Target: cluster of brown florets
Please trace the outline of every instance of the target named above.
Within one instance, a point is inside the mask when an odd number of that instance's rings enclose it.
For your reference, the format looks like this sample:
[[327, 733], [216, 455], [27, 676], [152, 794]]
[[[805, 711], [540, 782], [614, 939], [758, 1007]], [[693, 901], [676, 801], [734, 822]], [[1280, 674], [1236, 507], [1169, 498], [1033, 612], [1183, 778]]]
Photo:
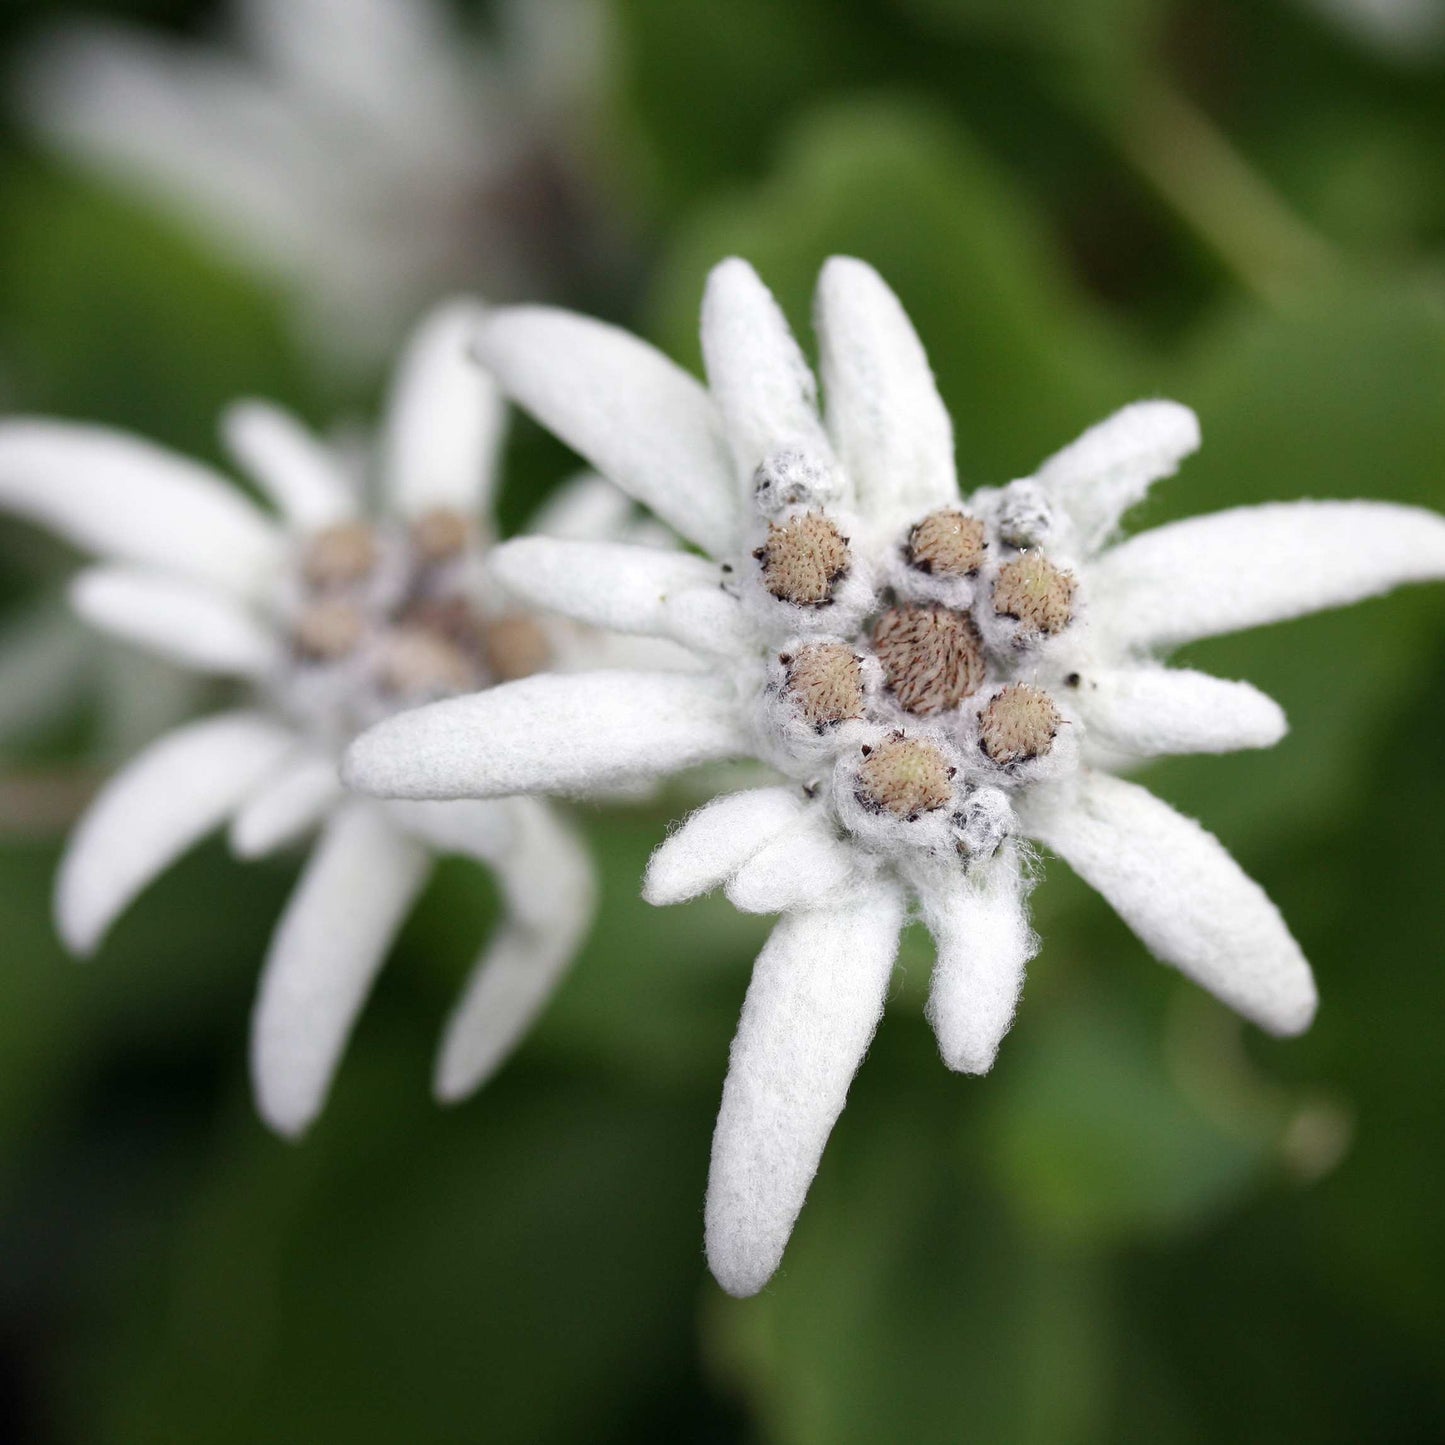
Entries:
[[283, 686], [284, 700], [309, 721], [332, 731], [350, 733], [391, 712], [530, 674], [547, 664], [547, 641], [535, 620], [523, 614], [494, 615], [481, 606], [478, 595], [479, 547], [472, 522], [460, 512], [438, 509], [407, 523], [342, 522], [317, 532], [305, 542], [298, 560], [294, 601], [288, 617], [289, 664]]
[[[1070, 721], [1051, 693], [1037, 683], [1038, 660], [1049, 644], [1075, 624], [1080, 601], [1075, 577], [1011, 524], [944, 507], [915, 522], [880, 568], [873, 610], [841, 637], [819, 637], [779, 652], [772, 686], [795, 721], [819, 741], [836, 736], [852, 802], [890, 821], [912, 823], [946, 811], [958, 821], [953, 833], [961, 853], [977, 849], [961, 840], [970, 798], [982, 789], [1006, 791], [1046, 773]], [[818, 507], [769, 523], [767, 539], [754, 553], [762, 587], [774, 601], [804, 609], [814, 634], [856, 564], [851, 541], [833, 518]]]

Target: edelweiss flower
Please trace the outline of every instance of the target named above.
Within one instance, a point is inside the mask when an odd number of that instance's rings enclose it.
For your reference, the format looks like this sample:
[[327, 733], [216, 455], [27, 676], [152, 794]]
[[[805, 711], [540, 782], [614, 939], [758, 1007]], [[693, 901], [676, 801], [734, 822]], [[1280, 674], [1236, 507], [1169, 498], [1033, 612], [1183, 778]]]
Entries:
[[[539, 800], [409, 805], [347, 797], [336, 773], [340, 749], [358, 730], [398, 709], [592, 656], [573, 624], [544, 622], [504, 604], [482, 562], [503, 410], [494, 387], [465, 352], [477, 309], [463, 303], [441, 310], [419, 330], [399, 371], [379, 452], [384, 507], [372, 520], [340, 458], [286, 414], [264, 403], [241, 403], [227, 416], [226, 439], [238, 463], [278, 510], [275, 519], [251, 503], [222, 475], [134, 438], [92, 427], [29, 419], [0, 423], [0, 504], [41, 521], [106, 561], [76, 578], [72, 597], [86, 620], [209, 674], [247, 683], [250, 705], [178, 728], [153, 744], [108, 784], [78, 827], [60, 867], [56, 904], [59, 929], [72, 951], [89, 955], [134, 896], [186, 849], [227, 820], [235, 853], [256, 859], [320, 828], [320, 837], [272, 941], [255, 1010], [252, 1064], [261, 1113], [281, 1133], [299, 1134], [319, 1112], [348, 1034], [394, 936], [426, 881], [436, 853], [478, 858], [496, 872], [506, 911], [448, 1025], [435, 1076], [439, 1097], [465, 1096], [495, 1070], [550, 995], [590, 922], [594, 884], [587, 858], [567, 825]], [[595, 477], [553, 508], [551, 524], [565, 535], [602, 535], [630, 503]]]
[[937, 941], [929, 1014], [950, 1068], [987, 1071], [1009, 1024], [1034, 942], [1025, 911], [1027, 842], [1055, 850], [1110, 901], [1151, 951], [1275, 1034], [1300, 1032], [1317, 1003], [1309, 968], [1275, 908], [1209, 833], [1110, 770], [1121, 758], [1271, 745], [1286, 729], [1280, 709], [1250, 686], [1160, 666], [1156, 654], [1184, 642], [1357, 599], [1411, 579], [1445, 576], [1445, 520], [1386, 504], [1306, 502], [1225, 512], [1109, 544], [1120, 516], [1199, 443], [1194, 414], [1168, 401], [1128, 406], [1042, 465], [1034, 477], [960, 497], [951, 429], [919, 342], [895, 297], [866, 264], [836, 257], [823, 269], [815, 307], [827, 417], [819, 418], [813, 377], [773, 298], [746, 263], [728, 260], [711, 275], [702, 315], [710, 392], [640, 341], [593, 321], [538, 308], [494, 313], [481, 332], [481, 354], [518, 402], [709, 556], [662, 555], [614, 545], [522, 539], [497, 553], [499, 572], [518, 593], [588, 622], [682, 641], [708, 660], [701, 675], [619, 673], [530, 679], [389, 719], [352, 746], [347, 777], [365, 791], [414, 799], [578, 790], [741, 754], [770, 762], [786, 782], [719, 798], [695, 813], [652, 857], [644, 893], [654, 904], [680, 901], [722, 884], [740, 909], [784, 914], [757, 961], [734, 1045], [714, 1141], [707, 1207], [708, 1260], [725, 1289], [749, 1295], [772, 1275], [881, 1011], [910, 897]]
[[439, 295], [476, 286], [491, 295], [535, 294], [586, 205], [576, 150], [587, 134], [587, 114], [596, 107], [605, 46], [598, 0], [524, 0], [502, 6], [497, 44], [485, 49], [463, 33], [439, 0], [234, 0], [232, 49], [171, 42], [128, 28], [91, 22], [62, 29], [38, 46], [24, 79], [25, 104], [37, 127], [67, 152], [174, 209], [238, 262], [290, 287], [310, 335], [344, 359], [358, 347], [383, 356], [411, 316]]

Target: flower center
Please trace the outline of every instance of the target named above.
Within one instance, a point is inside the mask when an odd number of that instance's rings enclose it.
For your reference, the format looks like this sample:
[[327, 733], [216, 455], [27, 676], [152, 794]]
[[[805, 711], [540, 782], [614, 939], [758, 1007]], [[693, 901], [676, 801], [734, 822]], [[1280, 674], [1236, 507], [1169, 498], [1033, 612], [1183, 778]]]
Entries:
[[[955, 506], [937, 507], [900, 533], [881, 536], [860, 520], [859, 554], [853, 557], [843, 527], [814, 496], [820, 476], [838, 491], [837, 480], [806, 457], [779, 453], [756, 473], [755, 500], [766, 525], [766, 540], [753, 554], [766, 596], [756, 619], [761, 632], [787, 627], [794, 635], [763, 675], [757, 718], [766, 735], [761, 752], [817, 795], [820, 763], [831, 761], [827, 787], [834, 819], [863, 847], [895, 855], [900, 848], [972, 862], [992, 856], [1017, 825], [1011, 794], [1041, 779], [1033, 761], [1050, 756], [1049, 775], [1071, 762], [1074, 738], [1059, 734], [1068, 719], [1047, 691], [1018, 679], [1032, 674], [1040, 646], [1076, 621], [1076, 580], [1042, 550], [1055, 529], [1049, 497], [1030, 479], [989, 494], [977, 516]], [[807, 613], [830, 603], [835, 609], [819, 619]], [[872, 742], [859, 752], [859, 727]]]
[[546, 663], [545, 637], [533, 619], [519, 615], [490, 617], [479, 608], [475, 593], [479, 551], [470, 521], [460, 512], [438, 509], [407, 524], [348, 522], [320, 531], [307, 541], [298, 560], [290, 633], [290, 664], [281, 680], [282, 704], [330, 742], [340, 742], [389, 713], [534, 672]]
[[902, 708], [922, 718], [950, 710], [982, 686], [985, 679], [985, 658], [979, 632], [968, 615], [939, 605], [921, 604], [892, 607], [881, 614], [871, 637], [887, 686]]

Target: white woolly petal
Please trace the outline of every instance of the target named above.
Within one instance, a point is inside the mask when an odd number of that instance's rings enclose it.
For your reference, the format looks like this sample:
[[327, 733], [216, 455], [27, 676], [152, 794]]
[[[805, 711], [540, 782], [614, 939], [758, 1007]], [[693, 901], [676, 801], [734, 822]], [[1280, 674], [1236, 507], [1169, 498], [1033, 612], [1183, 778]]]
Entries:
[[381, 796], [412, 798], [494, 797], [527, 792], [570, 793], [611, 787], [747, 752], [747, 741], [728, 689], [710, 677], [621, 671], [537, 676], [396, 715], [363, 734], [349, 749], [343, 772], [348, 787]]
[[1087, 742], [1098, 742], [1115, 751], [1141, 757], [1193, 753], [1217, 753], [1273, 746], [1287, 733], [1287, 720], [1278, 704], [1248, 683], [1223, 680], [1194, 671], [1147, 666], [1087, 673], [1074, 699], [1086, 726]]
[[927, 1013], [935, 1031], [943, 1060], [950, 1069], [975, 1075], [989, 1072], [1002, 1039], [1011, 1025], [1027, 966], [1039, 943], [1029, 925], [1020, 856], [1016, 843], [1003, 846], [991, 859], [979, 861], [966, 871], [958, 868], [920, 870], [915, 880], [926, 922], [935, 940], [937, 952]]
[[743, 912], [772, 913], [815, 908], [857, 879], [859, 854], [855, 846], [837, 838], [825, 817], [816, 812], [772, 841], [742, 865], [727, 884], [727, 898]]
[[1138, 648], [1168, 647], [1351, 603], [1406, 583], [1445, 579], [1445, 518], [1423, 509], [1376, 502], [1299, 502], [1239, 508], [1170, 524], [1135, 536], [1102, 555], [1091, 569], [1090, 584], [1095, 620], [1120, 646]]
[[785, 916], [776, 926], [755, 965], [732, 1051], [713, 1143], [706, 1207], [706, 1253], [712, 1272], [724, 1289], [741, 1298], [757, 1293], [775, 1272], [850, 1084], [881, 1016], [903, 919], [903, 896], [897, 885], [887, 881], [863, 887], [849, 904]]
[[717, 564], [690, 554], [621, 543], [564, 541], [525, 536], [494, 549], [489, 558], [498, 581], [520, 601], [558, 612], [601, 629], [660, 637], [713, 652], [731, 652], [742, 646], [748, 631], [740, 602], [721, 587], [723, 578]]
[[506, 414], [497, 385], [472, 354], [472, 345], [483, 310], [477, 302], [457, 301], [436, 309], [422, 324], [408, 344], [392, 386], [384, 435], [384, 469], [396, 511], [413, 516], [435, 509], [457, 510], [472, 515], [488, 504], [492, 492]]
[[729, 453], [717, 409], [703, 386], [652, 347], [621, 330], [589, 319], [546, 308], [525, 307], [494, 311], [480, 329], [477, 347], [482, 360], [494, 371], [507, 394], [617, 484], [687, 538], [718, 557], [736, 550], [740, 516]]
[[267, 495], [293, 530], [302, 533], [321, 529], [354, 516], [358, 501], [338, 456], [287, 410], [262, 401], [245, 401], [232, 404], [223, 415], [222, 426], [226, 447], [235, 461]]
[[230, 847], [237, 857], [249, 860], [265, 856], [296, 841], [318, 825], [334, 805], [344, 796], [334, 757], [307, 751], [293, 760], [254, 794], [234, 817], [229, 834]]
[[187, 667], [224, 676], [257, 678], [266, 674], [278, 660], [276, 637], [231, 596], [185, 579], [124, 567], [98, 567], [81, 572], [70, 585], [70, 598], [78, 613], [90, 624], [156, 652]]
[[872, 519], [890, 521], [958, 501], [952, 425], [938, 392], [924, 350], [898, 299], [872, 267], [851, 257], [832, 257], [822, 269], [815, 299], [815, 323], [819, 339], [827, 425], [839, 456], [856, 487], [859, 509]]
[[826, 459], [832, 451], [818, 415], [816, 381], [774, 297], [748, 262], [731, 257], [715, 267], [709, 275], [702, 308], [701, 340], [711, 392], [722, 415], [746, 503], [750, 500], [753, 472], [769, 455], [787, 447]]
[[597, 473], [585, 471], [575, 475], [558, 487], [532, 515], [525, 529], [528, 535], [570, 541], [599, 541], [620, 539], [633, 520], [634, 504], [629, 496]]
[[495, 864], [507, 916], [485, 949], [446, 1027], [433, 1085], [438, 1099], [451, 1102], [468, 1096], [494, 1074], [548, 1003], [573, 959], [593, 916], [596, 889], [589, 857], [579, 840], [550, 807], [534, 798], [505, 800], [514, 822], [514, 843]]
[[1081, 773], [1076, 792], [1062, 787], [1053, 798], [1024, 799], [1024, 825], [1106, 898], [1155, 956], [1172, 965], [1264, 1029], [1280, 1036], [1302, 1033], [1313, 1019], [1318, 998], [1309, 966], [1275, 906], [1213, 836], [1139, 786], [1105, 774]]
[[1152, 483], [1174, 474], [1183, 459], [1198, 449], [1201, 435], [1197, 418], [1190, 408], [1168, 400], [1151, 400], [1130, 404], [1091, 428], [1040, 466], [1035, 478], [1072, 521], [1077, 547], [1090, 554], [1114, 532], [1124, 514], [1144, 497]]
[[253, 592], [280, 555], [281, 536], [275, 527], [219, 473], [141, 440], [103, 428], [39, 420], [19, 420], [0, 424], [0, 505], [48, 526], [77, 546], [115, 560], [152, 566], [243, 593]]
[[91, 954], [112, 922], [153, 878], [208, 833], [221, 824], [296, 744], [293, 734], [259, 713], [229, 713], [180, 728], [151, 745], [103, 788], [71, 837], [58, 873], [55, 903], [58, 928], [67, 946], [76, 954]]
[[394, 826], [379, 806], [355, 800], [332, 815], [282, 916], [268, 952], [253, 1017], [251, 1067], [259, 1111], [273, 1130], [292, 1138], [303, 1132], [319, 1113], [351, 1029], [393, 939], [424, 884], [431, 866], [428, 851]]
[[517, 826], [512, 800], [466, 800], [444, 801], [395, 801], [389, 804], [389, 813], [398, 824], [422, 840], [436, 852], [464, 856], [495, 868], [515, 845]]
[[697, 810], [651, 854], [643, 887], [643, 899], [656, 906], [678, 903], [700, 895], [722, 884], [760, 850], [797, 820], [805, 804], [799, 789], [782, 787], [767, 787], [725, 795]]

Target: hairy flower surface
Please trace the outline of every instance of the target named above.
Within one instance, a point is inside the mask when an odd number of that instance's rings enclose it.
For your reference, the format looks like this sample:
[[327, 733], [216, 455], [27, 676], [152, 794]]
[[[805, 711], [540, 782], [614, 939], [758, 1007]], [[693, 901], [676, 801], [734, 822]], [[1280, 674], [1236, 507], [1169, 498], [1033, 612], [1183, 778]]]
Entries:
[[[568, 621], [539, 619], [505, 601], [486, 565], [490, 498], [504, 413], [495, 388], [466, 353], [478, 308], [462, 303], [440, 309], [416, 334], [397, 376], [375, 467], [381, 504], [373, 516], [342, 458], [285, 413], [262, 403], [241, 403], [227, 415], [226, 440], [238, 464], [276, 509], [265, 512], [219, 473], [139, 440], [101, 429], [33, 419], [0, 423], [0, 505], [43, 522], [104, 561], [76, 578], [72, 598], [87, 621], [210, 675], [242, 682], [249, 705], [175, 729], [143, 752], [105, 787], [75, 832], [61, 866], [56, 897], [58, 927], [71, 950], [89, 955], [135, 895], [192, 844], [225, 823], [236, 855], [256, 859], [320, 830], [304, 872], [273, 938], [255, 1009], [252, 1064], [260, 1111], [278, 1131], [299, 1134], [319, 1112], [350, 1030], [387, 951], [440, 853], [473, 857], [496, 872], [505, 912], [448, 1025], [435, 1076], [438, 1095], [455, 1100], [478, 1086], [497, 1068], [558, 984], [590, 921], [594, 888], [589, 862], [567, 824], [536, 798], [445, 804], [381, 803], [344, 794], [336, 768], [342, 747], [362, 728], [400, 709], [554, 667], [586, 665], [595, 642]], [[615, 534], [632, 504], [594, 477], [574, 486], [543, 521], [561, 536]]]
[[502, 0], [494, 43], [484, 46], [465, 33], [442, 0], [232, 0], [229, 34], [218, 44], [184, 43], [112, 22], [73, 22], [45, 37], [22, 74], [24, 107], [43, 136], [108, 177], [177, 213], [232, 259], [291, 289], [309, 337], [343, 360], [360, 349], [369, 357], [383, 357], [417, 310], [455, 289], [477, 286], [490, 295], [535, 295], [548, 289], [547, 259], [568, 252], [568, 239], [586, 219], [595, 255], [597, 201], [585, 184], [579, 152], [593, 127], [605, 54], [604, 13], [599, 0]]
[[1445, 521], [1429, 513], [1373, 503], [1305, 502], [1224, 512], [1113, 542], [1120, 516], [1199, 445], [1190, 410], [1159, 400], [1127, 406], [1017, 482], [960, 495], [950, 425], [919, 342], [895, 296], [865, 263], [836, 257], [822, 271], [815, 306], [826, 417], [812, 375], [773, 298], [745, 262], [727, 260], [712, 273], [702, 312], [708, 389], [638, 340], [587, 319], [539, 308], [493, 313], [478, 342], [505, 391], [708, 555], [663, 555], [620, 546], [521, 539], [497, 553], [499, 572], [518, 594], [592, 623], [683, 641], [708, 664], [698, 675], [624, 673], [529, 679], [389, 719], [352, 746], [348, 779], [385, 797], [434, 798], [584, 790], [731, 756], [762, 758], [783, 776], [780, 785], [722, 796], [698, 811], [654, 853], [644, 890], [653, 903], [677, 902], [722, 885], [738, 908], [783, 915], [756, 963], [732, 1054], [714, 1141], [706, 1226], [709, 1262], [725, 1289], [749, 1295], [772, 1276], [883, 1006], [902, 924], [914, 906], [938, 945], [928, 1012], [950, 1068], [986, 1072], [1009, 1025], [1034, 943], [1025, 908], [1027, 847], [1045, 844], [1105, 896], [1151, 951], [1270, 1032], [1292, 1035], [1309, 1026], [1317, 1000], [1309, 968], [1276, 909], [1209, 833], [1111, 770], [1123, 759], [1272, 745], [1286, 730], [1281, 709], [1249, 685], [1162, 666], [1158, 654], [1190, 640], [1286, 618], [1445, 573]]

